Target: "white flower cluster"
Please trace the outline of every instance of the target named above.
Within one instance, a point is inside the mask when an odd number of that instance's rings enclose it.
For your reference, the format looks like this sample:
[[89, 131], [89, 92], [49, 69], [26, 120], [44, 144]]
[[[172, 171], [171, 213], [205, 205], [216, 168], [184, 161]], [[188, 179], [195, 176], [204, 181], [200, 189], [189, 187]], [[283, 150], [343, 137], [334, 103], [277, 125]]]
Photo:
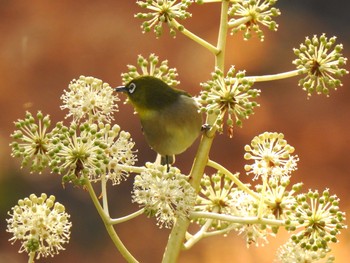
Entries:
[[119, 109], [116, 103], [119, 99], [113, 89], [108, 84], [97, 78], [81, 76], [77, 79], [72, 80], [67, 89], [61, 97], [63, 104], [60, 109], [68, 109], [69, 111], [65, 118], [72, 117], [74, 121], [104, 122], [109, 122], [114, 119], [112, 114]]
[[259, 96], [260, 90], [252, 89], [253, 81], [248, 81], [245, 77], [245, 72], [241, 71], [236, 72], [235, 68], [232, 66], [224, 77], [222, 70], [216, 69], [212, 74], [212, 79], [200, 85], [205, 89], [201, 92], [200, 101], [203, 105], [202, 110], [208, 113], [217, 115], [216, 125], [220, 131], [223, 126], [225, 117], [226, 115], [226, 125], [232, 128], [234, 124], [240, 127], [242, 126], [242, 121], [249, 118], [254, 112], [254, 108], [260, 104], [252, 100]]
[[55, 197], [51, 195], [49, 198], [46, 194], [42, 194], [39, 197], [32, 193], [29, 197], [19, 200], [17, 205], [12, 208], [12, 212], [9, 212], [10, 217], [7, 221], [7, 232], [12, 233], [13, 237], [9, 240], [13, 243], [19, 240], [22, 244], [19, 253], [26, 252], [30, 254], [35, 252], [37, 260], [41, 257], [53, 256], [59, 253], [60, 250], [64, 250], [63, 245], [69, 242], [70, 236], [70, 229], [72, 225], [69, 219], [70, 215], [65, 212], [65, 207], [61, 204], [55, 201]]
[[335, 45], [336, 37], [327, 38], [324, 33], [320, 36], [314, 35], [312, 38], [306, 37], [305, 42], [301, 44], [299, 48], [294, 48], [294, 54], [299, 57], [293, 61], [299, 71], [299, 74], [306, 74], [306, 76], [299, 81], [299, 85], [307, 92], [309, 96], [313, 93], [329, 95], [330, 90], [332, 89], [336, 90], [338, 86], [342, 86], [341, 80], [339, 78], [349, 73], [344, 67], [348, 59], [342, 55], [343, 45], [339, 44]]
[[160, 226], [171, 227], [178, 217], [186, 217], [191, 210], [192, 212], [196, 197], [195, 191], [188, 181], [188, 177], [182, 174], [179, 169], [173, 167], [167, 172], [167, 166], [158, 165], [151, 163], [147, 163], [145, 171], [135, 177], [133, 193], [133, 201], [144, 207], [147, 215], [156, 217]]
[[256, 179], [260, 176], [278, 176], [276, 177], [286, 176], [290, 175], [291, 172], [297, 169], [297, 162], [299, 159], [297, 155], [292, 155], [295, 149], [287, 143], [282, 133], [270, 132], [266, 132], [253, 138], [251, 145], [246, 145], [245, 148], [246, 153], [243, 157], [247, 160], [252, 160], [254, 163], [250, 165], [246, 165], [245, 169], [248, 173], [252, 173], [255, 175], [254, 179]]
[[163, 32], [163, 24], [167, 24], [169, 26], [171, 35], [175, 36], [175, 31], [171, 22], [175, 19], [185, 19], [191, 17], [191, 13], [187, 12], [187, 8], [192, 4], [193, 0], [148, 0], [144, 1], [137, 1], [136, 3], [142, 8], [148, 9], [150, 11], [147, 13], [143, 13], [141, 12], [135, 15], [135, 17], [143, 19], [147, 19], [147, 21], [143, 22], [142, 25], [143, 32], [145, 33], [150, 31], [153, 26], [154, 32], [157, 37], [161, 36]]
[[117, 124], [113, 125], [100, 123], [96, 124], [90, 124], [86, 122], [79, 125], [72, 123], [69, 127], [57, 125], [53, 132], [52, 145], [49, 154], [56, 157], [49, 163], [53, 171], [64, 175], [63, 182], [72, 182], [78, 184], [84, 184], [84, 180], [87, 178], [91, 181], [99, 181], [103, 177], [110, 180], [116, 185], [128, 174], [121, 169], [118, 165], [133, 165], [136, 160], [135, 151], [131, 150], [134, 146], [129, 133], [121, 130]]

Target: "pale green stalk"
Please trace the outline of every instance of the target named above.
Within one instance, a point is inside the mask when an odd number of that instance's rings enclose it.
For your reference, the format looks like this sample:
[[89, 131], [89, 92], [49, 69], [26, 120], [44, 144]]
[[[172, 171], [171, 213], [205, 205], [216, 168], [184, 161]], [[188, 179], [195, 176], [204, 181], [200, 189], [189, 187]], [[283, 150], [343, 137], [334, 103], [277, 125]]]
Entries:
[[103, 222], [108, 233], [114, 244], [127, 262], [136, 263], [138, 262], [133, 256], [127, 249], [124, 245], [115, 231], [115, 230], [113, 226], [110, 222], [110, 218], [109, 217], [105, 212], [99, 201], [91, 184], [89, 180], [87, 178], [86, 187], [95, 206], [95, 207], [99, 214]]
[[[201, 235], [201, 239], [207, 237], [213, 236], [216, 235], [224, 235], [231, 231], [232, 230], [236, 228], [236, 226], [234, 225], [231, 226], [224, 229], [211, 231], [209, 232], [202, 232]], [[197, 243], [200, 239], [194, 239], [188, 238], [186, 243], [185, 243], [184, 247], [187, 251], [189, 249]], [[211, 220], [211, 221], [214, 219], [208, 219], [208, 221]]]
[[[205, 236], [205, 234], [210, 227], [213, 221], [213, 219], [210, 219], [206, 221], [206, 222], [200, 229], [196, 234], [192, 235], [190, 239], [184, 244], [184, 248], [187, 249], [192, 246]], [[214, 213], [218, 211], [218, 207], [211, 212], [215, 212]]]
[[183, 34], [191, 39], [197, 43], [201, 45], [215, 55], [218, 54], [219, 50], [214, 46], [196, 35], [184, 27], [174, 19], [171, 22], [172, 25], [176, 28]]
[[275, 226], [284, 226], [285, 224], [284, 220], [270, 219], [264, 218], [260, 218], [257, 216], [252, 217], [244, 216], [246, 217], [241, 217], [216, 213], [210, 212], [190, 212], [190, 217], [194, 219], [197, 218], [206, 218], [213, 219], [230, 222], [232, 223], [243, 224], [261, 224]]
[[201, 239], [210, 236], [226, 234], [238, 226], [234, 224], [243, 224], [247, 225], [252, 224], [261, 224], [273, 226], [284, 226], [285, 224], [283, 220], [271, 219], [262, 218], [258, 216], [254, 217], [241, 217], [217, 213], [214, 211], [210, 212], [191, 212], [189, 216], [193, 219], [202, 218], [207, 218], [206, 226], [208, 222], [212, 222], [214, 220], [220, 220], [233, 223], [231, 226], [224, 229], [205, 232], [209, 228], [203, 226], [196, 234], [188, 238], [188, 241], [184, 244], [185, 249], [189, 249]]
[[30, 252], [29, 254], [28, 263], [34, 263], [35, 254], [37, 253], [34, 252]]
[[[179, 217], [174, 225], [174, 226], [169, 237], [168, 243], [163, 256], [163, 263], [176, 263], [181, 249], [183, 245], [184, 237], [190, 223], [189, 219], [184, 217]], [[214, 136], [207, 136], [207, 134], [203, 134], [192, 169], [190, 175], [191, 179], [190, 181], [191, 185], [195, 188], [197, 192], [199, 191], [200, 181], [204, 171]]]
[[248, 16], [244, 17], [234, 20], [230, 22], [228, 22], [228, 26], [231, 27], [236, 27], [240, 25], [248, 22], [252, 19], [251, 16]]
[[260, 197], [257, 193], [253, 191], [246, 185], [240, 181], [238, 177], [234, 175], [228, 170], [224, 167], [217, 163], [211, 160], [209, 160], [207, 164], [209, 166], [224, 174], [228, 177], [236, 184], [238, 188], [245, 192], [254, 198], [258, 200], [260, 199]]
[[108, 200], [107, 189], [107, 181], [104, 174], [102, 177], [101, 175], [101, 181], [102, 201], [103, 205], [104, 213], [109, 216]]
[[225, 60], [225, 52], [227, 36], [228, 26], [228, 14], [229, 2], [230, 1], [226, 0], [222, 1], [221, 9], [220, 26], [218, 38], [217, 48], [219, 52], [216, 56], [215, 66], [223, 72], [224, 72]]
[[267, 186], [267, 176], [265, 175], [260, 176], [262, 177], [263, 185], [260, 195], [261, 195], [261, 198], [259, 202], [258, 211], [258, 215], [257, 213], [258, 218], [261, 218], [262, 217], [265, 199], [265, 195]]
[[[190, 182], [193, 188], [198, 192], [200, 187], [200, 182], [209, 158], [209, 154], [213, 140], [215, 136], [216, 129], [212, 126], [211, 130], [203, 134], [201, 140], [192, 168], [190, 175]], [[176, 263], [182, 247], [186, 232], [190, 223], [190, 219], [183, 217], [179, 217], [175, 223], [169, 237], [168, 243], [164, 253], [162, 263]], [[220, 25], [217, 48], [219, 51], [216, 55], [216, 66], [223, 71], [224, 67], [224, 59], [226, 42], [227, 32], [227, 25], [229, 1], [223, 1], [221, 7], [221, 14]], [[214, 120], [210, 115], [208, 119], [208, 125], [213, 124]]]
[[300, 71], [298, 70], [294, 70], [292, 71], [286, 72], [274, 74], [269, 75], [257, 76], [246, 76], [245, 79], [251, 80], [255, 82], [259, 82], [268, 81], [278, 80], [293, 77], [298, 76]]
[[133, 213], [126, 216], [114, 219], [109, 219], [108, 223], [112, 225], [116, 224], [119, 224], [127, 221], [137, 217], [138, 216], [139, 216], [145, 213], [145, 208], [143, 208]]
[[125, 165], [118, 165], [118, 169], [119, 168], [124, 171], [127, 172], [131, 173], [135, 173], [139, 174], [146, 170], [146, 168], [142, 166], [142, 167], [133, 166]]

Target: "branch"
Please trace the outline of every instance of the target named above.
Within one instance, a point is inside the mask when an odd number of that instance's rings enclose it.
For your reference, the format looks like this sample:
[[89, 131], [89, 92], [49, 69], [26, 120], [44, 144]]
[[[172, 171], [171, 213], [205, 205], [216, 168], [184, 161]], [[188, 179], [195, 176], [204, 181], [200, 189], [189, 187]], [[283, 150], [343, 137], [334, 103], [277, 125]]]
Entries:
[[109, 219], [109, 224], [113, 225], [115, 224], [119, 224], [127, 221], [137, 217], [138, 216], [144, 214], [145, 210], [144, 208], [141, 209], [129, 215], [122, 217], [114, 219]]
[[232, 27], [236, 27], [242, 24], [244, 24], [250, 21], [251, 19], [252, 21], [252, 17], [250, 16], [246, 16], [248, 17], [244, 17], [237, 19], [233, 19], [233, 20], [228, 22], [228, 26], [231, 28]]
[[117, 248], [124, 258], [129, 262], [134, 263], [139, 263], [127, 249], [124, 245], [115, 231], [116, 230], [112, 227], [114, 226], [109, 223], [109, 218], [104, 211], [92, 186], [90, 181], [86, 177], [86, 187], [95, 206], [100, 216], [103, 221], [107, 231], [110, 237]]
[[172, 20], [171, 21], [171, 25], [175, 27], [177, 29], [183, 34], [189, 38], [202, 46], [207, 49], [212, 53], [215, 55], [219, 53], [219, 50], [214, 46], [196, 35], [190, 31], [185, 28], [184, 26], [179, 23], [174, 19]]
[[258, 200], [260, 199], [260, 197], [257, 193], [253, 191], [239, 180], [237, 176], [234, 175], [224, 167], [217, 163], [211, 160], [209, 160], [207, 164], [208, 166], [213, 168], [223, 173], [228, 177], [236, 184], [238, 188], [252, 196], [254, 198]]
[[284, 220], [260, 218], [256, 216], [254, 217], [240, 217], [231, 215], [227, 215], [209, 212], [190, 212], [189, 216], [193, 219], [200, 218], [206, 218], [213, 219], [230, 222], [232, 223], [245, 224], [262, 224], [274, 226], [285, 226], [285, 224]]
[[246, 76], [245, 79], [251, 80], [255, 82], [271, 81], [276, 80], [288, 78], [298, 76], [299, 74], [299, 70], [292, 70], [294, 71], [290, 71], [282, 73], [273, 74], [269, 75], [257, 76]]

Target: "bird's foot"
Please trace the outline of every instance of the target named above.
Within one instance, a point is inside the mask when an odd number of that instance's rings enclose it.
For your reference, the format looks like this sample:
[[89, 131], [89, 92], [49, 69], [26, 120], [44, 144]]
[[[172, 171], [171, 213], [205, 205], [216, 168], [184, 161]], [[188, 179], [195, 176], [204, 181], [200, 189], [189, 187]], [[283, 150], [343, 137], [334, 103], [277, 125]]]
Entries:
[[205, 132], [210, 130], [212, 126], [209, 124], [204, 124], [201, 126], [201, 130], [202, 132], [205, 131]]

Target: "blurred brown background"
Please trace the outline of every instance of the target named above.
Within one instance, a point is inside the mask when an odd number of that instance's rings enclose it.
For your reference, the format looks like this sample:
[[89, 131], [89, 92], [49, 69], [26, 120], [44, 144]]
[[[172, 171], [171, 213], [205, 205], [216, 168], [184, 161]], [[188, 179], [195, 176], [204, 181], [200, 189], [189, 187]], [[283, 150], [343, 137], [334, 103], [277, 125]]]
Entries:
[[[180, 75], [181, 87], [196, 95], [200, 90], [199, 83], [207, 81], [213, 68], [214, 59], [211, 54], [179, 33], [175, 39], [168, 36], [167, 31], [163, 37], [156, 39], [153, 33], [142, 34], [140, 29], [141, 21], [132, 17], [140, 10], [134, 1], [80, 1], [42, 1], [0, 0], [0, 9], [0, 126], [0, 263], [27, 262], [26, 254], [17, 254], [20, 244], [11, 245], [7, 240], [11, 237], [5, 232], [7, 212], [18, 200], [31, 194], [44, 192], [56, 195], [58, 201], [64, 203], [73, 223], [71, 241], [58, 256], [41, 260], [40, 262], [124, 262], [111, 243], [102, 223], [92, 205], [86, 192], [70, 185], [63, 189], [58, 174], [29, 174], [27, 169], [19, 170], [20, 160], [10, 158], [9, 136], [13, 129], [13, 121], [24, 116], [26, 109], [34, 113], [39, 110], [52, 116], [53, 121], [62, 120], [66, 113], [59, 110], [61, 93], [72, 79], [84, 75], [91, 75], [115, 86], [121, 83], [120, 74], [126, 71], [126, 64], [135, 64], [138, 53], [146, 56], [154, 52], [162, 59], [168, 59], [170, 67], [176, 67]], [[258, 102], [262, 105], [251, 118], [243, 123], [243, 129], [236, 128], [233, 140], [224, 135], [216, 137], [211, 154], [212, 159], [219, 161], [233, 171], [240, 171], [244, 180], [248, 182], [251, 178], [244, 175], [243, 147], [256, 135], [266, 131], [283, 132], [289, 143], [295, 147], [300, 159], [299, 168], [292, 178], [292, 183], [304, 182], [304, 192], [310, 188], [322, 190], [327, 187], [341, 198], [341, 209], [349, 212], [350, 144], [349, 134], [350, 106], [349, 75], [343, 79], [344, 86], [331, 93], [330, 98], [314, 95], [308, 101], [306, 94], [297, 84], [297, 78], [269, 83], [257, 83], [255, 87], [263, 90]], [[283, 14], [276, 19], [280, 26], [277, 33], [266, 32], [266, 39], [261, 44], [255, 36], [250, 42], [241, 41], [241, 35], [228, 38], [227, 66], [234, 64], [237, 69], [247, 69], [247, 75], [269, 74], [292, 70], [293, 47], [298, 47], [307, 35], [327, 33], [329, 37], [336, 35], [339, 42], [344, 44], [344, 55], [349, 58], [350, 44], [349, 2], [345, 0], [328, 1], [324, 0], [279, 1], [278, 6]], [[234, 262], [239, 263], [272, 262], [277, 247], [286, 241], [288, 235], [269, 239], [270, 243], [263, 247], [247, 249], [242, 237], [232, 233], [227, 237], [216, 237], [202, 240], [193, 249], [182, 254], [179, 263], [200, 263]], [[160, 262], [169, 231], [155, 227], [155, 220], [142, 217], [117, 227], [120, 237], [141, 262]], [[219, 5], [212, 4], [204, 6], [190, 6], [193, 17], [184, 22], [189, 29], [215, 44], [219, 17]], [[139, 122], [129, 105], [120, 104], [120, 112], [115, 115], [116, 121], [122, 128], [131, 132], [138, 150], [139, 165], [153, 160], [155, 155], [147, 146], [141, 133]], [[130, 200], [131, 179], [118, 187], [110, 188], [111, 212], [117, 216], [121, 216], [138, 209]], [[333, 247], [333, 253], [340, 263], [348, 262], [350, 255], [350, 231], [344, 231], [340, 236], [341, 243]], [[177, 165], [187, 174], [196, 149], [196, 145], [177, 158]]]

